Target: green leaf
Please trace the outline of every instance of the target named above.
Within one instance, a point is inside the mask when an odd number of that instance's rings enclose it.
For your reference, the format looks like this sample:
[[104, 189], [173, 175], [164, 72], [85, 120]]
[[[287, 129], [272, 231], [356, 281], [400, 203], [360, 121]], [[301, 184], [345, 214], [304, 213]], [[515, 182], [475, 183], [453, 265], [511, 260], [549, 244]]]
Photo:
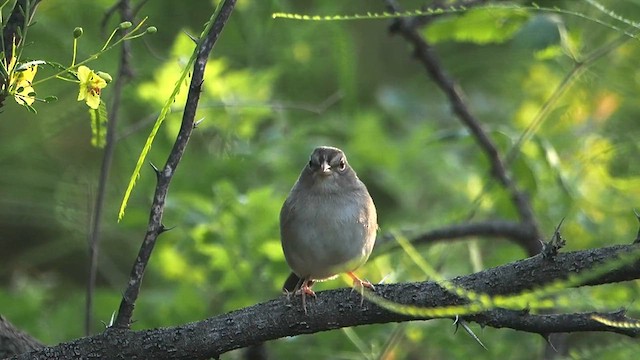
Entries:
[[92, 146], [99, 148], [103, 148], [106, 143], [106, 136], [108, 119], [106, 105], [102, 100], [99, 105], [98, 109], [90, 109], [89, 111], [91, 119], [91, 127], [92, 133], [91, 142]]
[[21, 105], [23, 106], [30, 112], [34, 114], [38, 114], [37, 113], [36, 109], [32, 106], [28, 104], [25, 102]]
[[56, 77], [69, 80], [76, 82], [78, 81], [76, 75], [72, 70], [68, 70], [66, 65], [51, 61], [47, 61], [44, 65], [50, 66], [54, 71], [59, 72], [60, 72]]
[[50, 66], [55, 70], [62, 71], [66, 71], [67, 67], [66, 66], [61, 64], [61, 63], [50, 61], [46, 62], [47, 63], [45, 64]]
[[430, 42], [435, 43], [446, 41], [468, 42], [477, 44], [502, 43], [512, 38], [528, 19], [529, 15], [526, 10], [510, 9], [495, 9], [483, 8], [471, 10], [459, 16], [440, 17], [422, 32]]

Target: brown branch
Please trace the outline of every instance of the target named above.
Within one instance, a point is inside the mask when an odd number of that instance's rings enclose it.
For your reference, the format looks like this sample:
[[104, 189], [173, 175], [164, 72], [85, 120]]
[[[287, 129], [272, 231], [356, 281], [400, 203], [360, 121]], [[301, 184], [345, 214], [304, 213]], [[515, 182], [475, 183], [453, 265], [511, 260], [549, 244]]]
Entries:
[[[15, 359], [36, 359], [97, 356], [106, 359], [142, 357], [160, 359], [178, 358], [201, 359], [218, 356], [226, 352], [265, 341], [302, 334], [309, 334], [351, 326], [431, 319], [427, 317], [413, 317], [392, 312], [367, 302], [361, 307], [360, 295], [347, 288], [316, 293], [318, 297], [307, 304], [309, 314], [305, 315], [299, 299], [289, 300], [286, 296], [197, 322], [169, 328], [134, 331], [111, 329], [102, 334], [83, 338], [19, 356]], [[598, 265], [614, 262], [620, 256], [640, 249], [637, 245], [619, 245], [610, 247], [558, 254], [552, 259], [539, 255], [476, 273], [452, 279], [452, 283], [463, 288], [492, 295], [516, 294], [592, 268]], [[507, 328], [544, 335], [562, 332], [612, 332], [630, 336], [640, 336], [639, 330], [609, 327], [590, 318], [591, 313], [556, 314], [536, 315], [523, 311], [500, 309], [465, 316], [466, 320], [498, 328]], [[397, 303], [432, 308], [466, 304], [466, 300], [448, 292], [435, 282], [377, 285], [375, 294]], [[640, 260], [630, 265], [618, 268], [586, 281], [584, 285], [595, 285], [640, 279]], [[621, 315], [606, 313], [602, 317], [613, 318]]]
[[[509, 175], [508, 170], [500, 156], [497, 148], [482, 127], [481, 123], [471, 112], [465, 102], [463, 93], [458, 84], [447, 75], [433, 48], [424, 38], [417, 29], [418, 23], [409, 18], [402, 18], [395, 19], [390, 32], [399, 34], [414, 47], [414, 56], [422, 63], [430, 77], [442, 90], [448, 98], [454, 113], [471, 132], [481, 149], [485, 152], [491, 165], [490, 174], [509, 192], [523, 224], [531, 235], [529, 239], [529, 244], [525, 247], [531, 256], [540, 250], [539, 238], [540, 234], [531, 205], [526, 194], [519, 190]], [[393, 12], [401, 12], [394, 0], [385, 0], [388, 9]]]
[[226, 0], [221, 3], [218, 15], [209, 31], [200, 42], [189, 89], [180, 129], [173, 147], [163, 168], [156, 171], [157, 177], [157, 183], [152, 205], [147, 231], [131, 272], [130, 279], [122, 299], [113, 327], [121, 329], [128, 329], [130, 325], [135, 303], [138, 296], [143, 276], [157, 238], [165, 230], [162, 220], [165, 202], [170, 182], [184, 153], [194, 127], [195, 115], [204, 79], [204, 73], [209, 55], [235, 6], [236, 0]]

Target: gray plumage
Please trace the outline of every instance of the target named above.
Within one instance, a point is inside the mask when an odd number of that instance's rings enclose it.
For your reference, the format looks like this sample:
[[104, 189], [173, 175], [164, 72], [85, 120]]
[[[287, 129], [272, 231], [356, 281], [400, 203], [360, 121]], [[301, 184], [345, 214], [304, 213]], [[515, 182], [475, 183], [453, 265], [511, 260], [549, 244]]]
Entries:
[[315, 149], [283, 205], [280, 214], [280, 228], [282, 245], [286, 261], [297, 276], [305, 280], [324, 280], [332, 278], [341, 273], [351, 273], [366, 262], [373, 248], [378, 227], [376, 209], [364, 183], [360, 181], [355, 172], [349, 165], [343, 152], [338, 148], [323, 146]]

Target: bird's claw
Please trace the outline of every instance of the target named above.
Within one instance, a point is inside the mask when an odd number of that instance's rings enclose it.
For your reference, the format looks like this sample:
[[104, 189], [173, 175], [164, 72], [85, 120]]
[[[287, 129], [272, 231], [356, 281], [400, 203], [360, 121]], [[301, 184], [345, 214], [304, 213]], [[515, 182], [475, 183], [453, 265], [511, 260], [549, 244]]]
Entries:
[[353, 279], [353, 284], [352, 291], [357, 288], [359, 288], [361, 297], [361, 304], [359, 305], [363, 306], [364, 300], [364, 289], [365, 287], [371, 289], [369, 290], [375, 291], [375, 288], [373, 284], [367, 280], [363, 280], [359, 278], [354, 274], [351, 272], [346, 273]]
[[317, 297], [314, 291], [313, 291], [310, 286], [314, 283], [311, 281], [303, 280], [302, 284], [299, 289], [295, 291], [296, 296], [297, 295], [301, 295], [302, 299], [302, 303], [305, 314], [307, 314], [306, 301], [306, 297], [307, 295], [311, 296], [315, 298]]

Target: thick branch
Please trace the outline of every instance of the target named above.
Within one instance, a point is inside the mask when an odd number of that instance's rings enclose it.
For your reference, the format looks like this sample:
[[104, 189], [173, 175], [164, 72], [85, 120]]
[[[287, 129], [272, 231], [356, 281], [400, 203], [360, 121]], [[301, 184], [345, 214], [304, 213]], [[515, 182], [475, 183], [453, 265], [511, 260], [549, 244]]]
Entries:
[[[171, 328], [136, 331], [110, 329], [103, 334], [84, 338], [16, 357], [18, 359], [40, 359], [72, 356], [85, 358], [89, 354], [106, 358], [127, 358], [142, 357], [160, 359], [203, 359], [264, 341], [295, 335], [313, 333], [351, 326], [429, 319], [428, 317], [412, 317], [391, 312], [367, 302], [360, 307], [360, 295], [349, 288], [329, 291], [319, 292], [317, 298], [307, 304], [309, 314], [305, 315], [298, 298], [288, 300], [285, 296], [266, 302], [201, 321]], [[559, 254], [553, 258], [545, 258], [540, 255], [469, 275], [456, 278], [451, 281], [458, 286], [493, 295], [516, 293], [589, 269], [596, 265], [613, 262], [621, 255], [640, 249], [637, 245], [619, 245], [611, 247]], [[571, 331], [608, 331], [633, 336], [639, 335], [637, 330], [612, 328], [591, 319], [589, 313], [536, 315], [529, 314], [525, 311], [495, 309], [466, 317], [467, 320], [498, 328], [503, 327], [545, 335], [553, 333]], [[464, 304], [465, 300], [450, 293], [434, 282], [383, 285], [376, 286], [376, 294], [394, 302], [431, 308]], [[640, 278], [640, 260], [631, 265], [620, 268], [588, 281], [588, 285], [593, 285], [626, 281]]]
[[43, 348], [45, 346], [34, 338], [17, 328], [1, 315], [0, 316], [0, 359], [34, 350]]
[[130, 279], [124, 294], [113, 326], [122, 329], [129, 329], [135, 303], [137, 299], [145, 269], [149, 260], [157, 238], [165, 230], [162, 221], [165, 202], [171, 180], [183, 155], [194, 127], [195, 115], [200, 96], [202, 84], [204, 80], [204, 73], [209, 55], [225, 25], [235, 5], [236, 0], [226, 0], [221, 3], [218, 15], [209, 31], [200, 42], [182, 120], [181, 127], [171, 152], [165, 165], [162, 169], [157, 171], [157, 183], [146, 234], [131, 272]]

